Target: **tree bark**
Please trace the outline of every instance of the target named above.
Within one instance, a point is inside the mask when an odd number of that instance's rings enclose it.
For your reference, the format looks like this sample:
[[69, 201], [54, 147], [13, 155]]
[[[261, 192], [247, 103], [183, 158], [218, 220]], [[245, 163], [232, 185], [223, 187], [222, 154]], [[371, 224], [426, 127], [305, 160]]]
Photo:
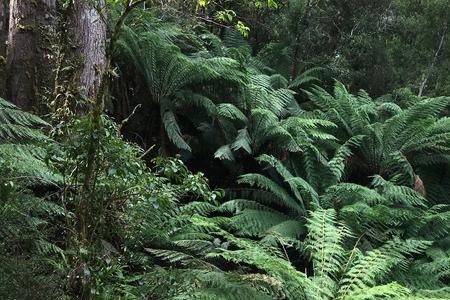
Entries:
[[7, 45], [9, 21], [8, 5], [6, 0], [0, 0], [0, 96], [6, 99], [6, 90], [5, 92], [6, 86], [5, 84], [6, 80], [6, 45]]
[[86, 106], [86, 101], [94, 99], [98, 93], [104, 71], [106, 67], [106, 39], [107, 29], [105, 21], [98, 11], [98, 9], [104, 9], [105, 5], [105, 0], [97, 0], [97, 7], [84, 1], [75, 1], [73, 5], [70, 20], [70, 27], [73, 47], [73, 56], [76, 63], [77, 72], [74, 79], [76, 83], [79, 96], [85, 100], [83, 111], [87, 113], [89, 105]]
[[7, 24], [9, 20], [6, 19], [7, 15], [8, 15], [7, 10], [6, 4], [5, 0], [0, 0], [0, 26], [3, 31], [3, 29], [6, 22]]
[[54, 22], [56, 13], [56, 7], [55, 0], [24, 1], [22, 0], [10, 0], [9, 15], [9, 26], [6, 67], [7, 71], [7, 98], [21, 108], [28, 111], [33, 110], [38, 110], [39, 104], [47, 104], [37, 101], [40, 99], [45, 99], [51, 90], [51, 84], [53, 76], [53, 58], [52, 51]]
[[36, 10], [35, 4], [32, 1], [10, 0], [10, 13], [8, 43], [7, 64], [7, 71], [8, 75], [7, 82], [7, 99], [25, 110], [31, 110], [36, 102], [35, 99], [35, 68], [36, 56], [35, 52], [36, 44], [36, 30], [35, 26]]

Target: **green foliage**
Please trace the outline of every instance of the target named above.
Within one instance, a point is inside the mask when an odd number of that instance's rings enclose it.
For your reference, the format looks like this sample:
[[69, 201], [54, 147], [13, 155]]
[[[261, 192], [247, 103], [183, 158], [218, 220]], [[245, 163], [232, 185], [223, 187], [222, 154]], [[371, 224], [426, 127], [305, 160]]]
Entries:
[[[369, 175], [374, 175], [378, 174], [392, 180], [399, 185], [413, 186], [423, 175], [428, 173], [433, 168], [445, 168], [449, 163], [445, 154], [448, 147], [448, 136], [450, 128], [446, 124], [448, 119], [442, 116], [448, 106], [449, 99], [445, 97], [419, 99], [403, 109], [382, 99], [373, 100], [363, 92], [356, 96], [349, 94], [342, 84], [337, 82], [333, 96], [318, 86], [309, 94], [314, 105], [320, 109], [320, 113], [324, 118], [337, 124], [340, 129], [334, 134], [341, 139], [353, 138], [358, 135], [364, 136], [363, 145], [355, 154], [355, 158], [350, 161], [348, 168]], [[428, 182], [424, 182], [425, 188]]]
[[40, 186], [50, 190], [56, 188], [60, 183], [61, 177], [47, 161], [46, 144], [52, 143], [38, 127], [48, 128], [49, 125], [37, 116], [20, 111], [16, 106], [0, 98], [0, 238], [0, 271], [2, 275], [0, 282], [0, 298], [9, 299], [19, 298], [36, 299], [56, 296], [61, 292], [59, 288], [60, 280], [59, 275], [52, 272], [51, 260], [56, 259], [64, 252], [57, 243], [52, 240], [56, 230], [51, 224], [59, 224], [58, 218], [65, 215], [64, 209], [53, 201], [48, 195], [41, 197], [36, 192], [36, 187]]
[[[114, 53], [109, 106], [114, 117], [71, 116], [53, 127], [38, 117], [21, 111], [0, 98], [0, 273], [0, 299], [84, 298], [103, 299], [377, 299], [449, 299], [450, 255], [448, 236], [450, 229], [450, 144], [449, 97], [417, 97], [407, 88], [373, 99], [364, 91], [350, 92], [363, 85], [378, 95], [387, 91], [384, 80], [398, 78], [391, 86], [417, 87], [417, 73], [402, 82], [394, 70], [381, 66], [369, 76], [367, 69], [381, 64], [367, 59], [389, 58], [398, 63], [405, 36], [392, 36], [386, 40], [391, 48], [379, 52], [383, 34], [396, 26], [416, 26], [410, 5], [400, 1], [371, 3], [312, 1], [189, 1], [138, 3], [151, 9], [131, 11], [119, 35]], [[445, 8], [438, 0], [424, 6], [435, 29]], [[425, 61], [417, 61], [431, 82], [447, 82], [432, 70], [424, 71]], [[110, 20], [117, 21], [116, 10], [128, 3], [115, 1], [108, 9]], [[154, 156], [153, 144], [176, 158]], [[349, 87], [338, 81], [330, 85], [329, 77], [348, 78]], [[424, 46], [417, 45], [410, 57], [420, 57]], [[363, 17], [354, 15], [365, 8], [371, 8]], [[445, 86], [434, 86], [433, 91], [447, 90]], [[147, 151], [126, 139], [138, 141]], [[433, 94], [426, 82], [423, 88]]]
[[[179, 29], [161, 25], [156, 23], [151, 15], [143, 13], [138, 16], [140, 22], [138, 26], [126, 26], [121, 33], [116, 53], [117, 58], [121, 63], [131, 62], [142, 76], [153, 101], [159, 106], [161, 120], [170, 141], [180, 149], [191, 151], [191, 147], [186, 142], [178, 125], [177, 114], [182, 113], [185, 108], [192, 105], [206, 111], [207, 115], [214, 115], [218, 109], [212, 100], [205, 95], [191, 91], [189, 88], [195, 85], [212, 85], [226, 82], [232, 86], [243, 82], [244, 76], [240, 69], [237, 61], [226, 57], [209, 57], [203, 47], [195, 49], [197, 40], [185, 42], [182, 46], [194, 48], [194, 52], [188, 56], [183, 53], [177, 43], [176, 39], [181, 38], [183, 33]], [[147, 28], [152, 28], [151, 32]]]
[[345, 251], [343, 241], [352, 236], [345, 225], [337, 224], [336, 213], [332, 210], [318, 210], [312, 214], [308, 221], [309, 234], [308, 239], [308, 247], [313, 258], [314, 270], [314, 282], [321, 299], [376, 299], [380, 297], [396, 298], [410, 294], [409, 290], [395, 283], [385, 284], [389, 279], [388, 275], [393, 271], [394, 267], [401, 267], [406, 266], [411, 256], [422, 252], [431, 244], [425, 241], [392, 239], [378, 248], [367, 251], [362, 251], [357, 248], [360, 238], [354, 248], [350, 251]]

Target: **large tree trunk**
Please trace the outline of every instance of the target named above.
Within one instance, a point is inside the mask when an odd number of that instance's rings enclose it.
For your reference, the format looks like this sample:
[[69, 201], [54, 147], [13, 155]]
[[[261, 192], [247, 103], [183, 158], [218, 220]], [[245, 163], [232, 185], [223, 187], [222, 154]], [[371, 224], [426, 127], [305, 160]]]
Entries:
[[5, 28], [7, 28], [7, 24], [9, 23], [8, 15], [7, 2], [6, 0], [0, 0], [0, 29], [2, 32], [3, 35], [4, 33]]
[[31, 110], [36, 102], [34, 89], [35, 85], [36, 39], [35, 29], [36, 7], [32, 1], [14, 0], [10, 0], [10, 15], [8, 40], [7, 71], [8, 75], [7, 82], [7, 96], [9, 100], [25, 110]]
[[91, 100], [96, 97], [98, 92], [106, 65], [106, 37], [107, 31], [106, 22], [97, 10], [105, 7], [105, 0], [97, 0], [97, 7], [82, 1], [75, 1], [73, 5], [69, 29], [72, 30], [72, 41], [74, 48], [73, 58], [78, 63], [76, 67], [78, 69], [75, 80], [78, 84], [78, 94], [85, 100]]
[[[58, 75], [58, 81], [55, 89], [57, 98], [60, 94], [69, 95], [64, 97], [63, 103], [58, 99], [57, 107], [61, 105], [78, 115], [90, 114], [93, 130], [101, 129], [100, 115], [102, 111], [97, 107], [98, 100], [102, 93], [106, 93], [105, 88], [108, 83], [103, 80], [108, 77], [104, 74], [108, 68], [107, 63], [106, 45], [107, 29], [105, 9], [105, 0], [88, 1], [84, 0], [74, 0], [66, 13], [67, 23], [69, 35], [65, 47], [65, 59], [59, 62], [69, 64], [72, 73]], [[87, 157], [84, 173], [84, 183], [80, 193], [81, 199], [76, 210], [76, 229], [78, 237], [84, 248], [89, 249], [95, 243], [97, 222], [100, 216], [96, 213], [95, 182], [97, 150], [99, 143], [97, 135], [91, 135], [86, 149]], [[75, 257], [74, 266], [76, 271], [72, 273], [68, 281], [72, 293], [80, 299], [92, 299], [91, 278], [85, 274], [84, 270], [89, 261], [82, 257]], [[59, 84], [64, 89], [69, 89], [69, 94], [65, 90], [59, 91]]]
[[0, 96], [4, 98], [6, 97], [6, 90], [5, 92], [6, 86], [5, 84], [6, 80], [6, 47], [8, 36], [9, 15], [8, 10], [8, 5], [7, 0], [0, 0]]
[[22, 0], [10, 0], [9, 15], [9, 26], [7, 56], [7, 99], [25, 110], [37, 110], [39, 103], [38, 99], [44, 99], [51, 89], [53, 61], [52, 48], [52, 29], [54, 25], [55, 7], [55, 0], [24, 1]]

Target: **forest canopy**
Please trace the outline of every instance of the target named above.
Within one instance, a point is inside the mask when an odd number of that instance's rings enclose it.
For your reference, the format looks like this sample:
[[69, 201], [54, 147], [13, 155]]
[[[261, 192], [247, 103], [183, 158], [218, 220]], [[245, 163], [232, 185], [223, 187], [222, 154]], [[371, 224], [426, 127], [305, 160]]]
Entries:
[[238, 0], [13, 0], [0, 2], [0, 299], [268, 299], [305, 300], [450, 299], [450, 0]]

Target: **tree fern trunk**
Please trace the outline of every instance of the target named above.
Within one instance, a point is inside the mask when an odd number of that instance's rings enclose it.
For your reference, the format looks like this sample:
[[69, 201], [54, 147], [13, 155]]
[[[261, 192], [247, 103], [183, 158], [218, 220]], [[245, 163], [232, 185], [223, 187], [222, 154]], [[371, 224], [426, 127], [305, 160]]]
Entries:
[[294, 50], [292, 62], [291, 67], [289, 80], [290, 80], [291, 83], [297, 76], [298, 72], [297, 67], [298, 69], [300, 50], [300, 46], [298, 45], [298, 41], [296, 40], [295, 50]]

